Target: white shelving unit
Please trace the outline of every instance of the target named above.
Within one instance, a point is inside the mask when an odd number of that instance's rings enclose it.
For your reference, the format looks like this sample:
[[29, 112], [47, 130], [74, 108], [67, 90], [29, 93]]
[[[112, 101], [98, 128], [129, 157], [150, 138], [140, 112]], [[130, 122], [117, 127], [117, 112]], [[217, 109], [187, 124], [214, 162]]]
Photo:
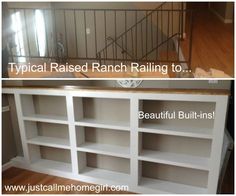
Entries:
[[[15, 99], [24, 156], [12, 160], [15, 166], [36, 171], [70, 178], [92, 183], [113, 185], [124, 184], [129, 186], [131, 191], [142, 193], [216, 193], [220, 167], [220, 163], [228, 98], [228, 92], [220, 90], [193, 90], [133, 89], [65, 88], [21, 87], [3, 88], [3, 94], [14, 94]], [[171, 111], [175, 112], [182, 111], [186, 113], [194, 112], [214, 112], [214, 119], [184, 119], [180, 120], [174, 119], [141, 120], [137, 117], [139, 111], [158, 113], [162, 111]]]

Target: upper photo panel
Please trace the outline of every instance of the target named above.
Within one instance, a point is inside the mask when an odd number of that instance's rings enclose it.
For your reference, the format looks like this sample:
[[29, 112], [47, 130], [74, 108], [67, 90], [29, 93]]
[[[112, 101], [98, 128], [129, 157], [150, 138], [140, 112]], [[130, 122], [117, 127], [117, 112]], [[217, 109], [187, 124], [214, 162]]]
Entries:
[[234, 78], [234, 2], [87, 2], [2, 2], [2, 78]]

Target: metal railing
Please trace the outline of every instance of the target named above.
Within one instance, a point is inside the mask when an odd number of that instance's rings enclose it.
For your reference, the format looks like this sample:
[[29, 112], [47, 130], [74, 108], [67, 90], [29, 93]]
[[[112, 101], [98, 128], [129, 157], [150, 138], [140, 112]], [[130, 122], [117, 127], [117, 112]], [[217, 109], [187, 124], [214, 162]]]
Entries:
[[[141, 9], [43, 9], [17, 8], [9, 10], [11, 16], [13, 28], [11, 39], [9, 43], [10, 52], [14, 62], [21, 60], [26, 61], [33, 59], [42, 59], [50, 61], [55, 60], [61, 63], [75, 60], [80, 62], [87, 61], [96, 61], [106, 64], [115, 64], [121, 61], [130, 62], [145, 62], [150, 61], [162, 63], [186, 63], [190, 66], [191, 59], [192, 37], [192, 11], [184, 9], [183, 3], [175, 3], [163, 3], [153, 10]], [[180, 59], [181, 45], [181, 41], [185, 29], [189, 28], [187, 53], [185, 51], [185, 59]], [[188, 15], [189, 22], [186, 27], [185, 19]]]

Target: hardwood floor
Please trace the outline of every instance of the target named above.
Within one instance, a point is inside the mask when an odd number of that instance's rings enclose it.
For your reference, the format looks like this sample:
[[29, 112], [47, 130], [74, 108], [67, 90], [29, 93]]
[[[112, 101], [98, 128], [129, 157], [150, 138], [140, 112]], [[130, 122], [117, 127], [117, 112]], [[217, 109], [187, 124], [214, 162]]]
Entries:
[[[18, 168], [13, 167], [8, 169], [2, 173], [2, 193], [5, 194], [24, 194], [28, 192], [24, 191], [6, 191], [4, 188], [5, 185], [28, 185], [26, 184], [35, 185], [51, 185], [55, 184], [62, 185], [68, 185], [72, 184], [77, 185], [93, 185], [91, 184], [79, 181], [63, 178], [49, 175], [30, 171]], [[234, 152], [232, 152], [231, 155], [227, 168], [223, 182], [221, 192], [223, 194], [233, 194], [234, 192]], [[30, 193], [43, 194], [61, 194], [65, 193], [74, 194], [93, 194], [96, 192], [94, 191], [86, 191], [78, 192], [72, 191], [66, 192], [60, 191], [40, 192], [36, 192], [34, 191]], [[100, 194], [132, 194], [134, 193], [123, 191], [113, 191], [109, 190], [107, 191], [101, 191]]]
[[[193, 71], [198, 67], [201, 68], [208, 72], [210, 68], [214, 68], [223, 71], [227, 74], [233, 77], [234, 75], [234, 24], [226, 24], [221, 21], [217, 16], [207, 9], [202, 10], [204, 11], [198, 10], [194, 12], [193, 30], [192, 49], [192, 62], [191, 67]], [[182, 48], [185, 56], [187, 56], [189, 37], [188, 38], [189, 33], [189, 29], [186, 29], [187, 34], [187, 38], [182, 44]], [[187, 19], [187, 27], [189, 22]]]
[[[78, 185], [91, 185], [93, 184], [86, 183], [79, 181], [67, 179], [65, 178], [57, 177], [45, 174], [30, 171], [18, 168], [13, 167], [8, 169], [2, 173], [2, 193], [5, 194], [25, 194], [28, 192], [24, 191], [6, 191], [4, 188], [5, 185], [29, 185], [27, 184], [34, 185], [51, 185], [55, 184], [60, 185], [71, 185], [69, 184]], [[40, 194], [66, 194], [64, 193], [71, 194], [94, 194], [97, 192], [93, 191], [86, 191], [76, 192], [72, 190], [73, 191], [61, 191], [39, 192], [33, 191], [29, 193]], [[106, 191], [101, 191], [100, 194], [131, 194], [131, 192], [121, 191], [114, 191], [108, 190]]]

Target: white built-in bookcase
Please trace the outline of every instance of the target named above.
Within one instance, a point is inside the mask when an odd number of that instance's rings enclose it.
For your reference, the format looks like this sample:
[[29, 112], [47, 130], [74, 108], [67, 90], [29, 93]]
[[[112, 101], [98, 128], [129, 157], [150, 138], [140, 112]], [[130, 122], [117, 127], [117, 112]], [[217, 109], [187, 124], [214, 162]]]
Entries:
[[[70, 88], [8, 87], [2, 89], [4, 94], [14, 94], [23, 149], [23, 157], [16, 157], [11, 161], [17, 166], [36, 171], [92, 183], [113, 185], [129, 185], [130, 191], [145, 193], [216, 193], [220, 167], [220, 163], [228, 96], [226, 92], [219, 90], [196, 90], [124, 89]], [[215, 119], [211, 120], [138, 120], [138, 111], [153, 112], [159, 112], [164, 110], [172, 111], [174, 110], [215, 112]]]

